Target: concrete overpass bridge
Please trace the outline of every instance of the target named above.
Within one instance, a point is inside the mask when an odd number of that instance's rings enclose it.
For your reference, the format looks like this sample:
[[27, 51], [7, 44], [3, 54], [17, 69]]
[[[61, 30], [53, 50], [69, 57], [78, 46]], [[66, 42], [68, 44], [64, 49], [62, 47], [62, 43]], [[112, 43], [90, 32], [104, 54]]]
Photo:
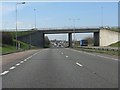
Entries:
[[[72, 33], [93, 33], [94, 37], [94, 46], [101, 46], [101, 43], [105, 43], [103, 42], [105, 37], [105, 33], [106, 33], [106, 39], [110, 34], [110, 37], [113, 33], [114, 32], [109, 33], [111, 32], [108, 33], [107, 31], [107, 34], [105, 29], [97, 28], [45, 28], [43, 29], [38, 29], [34, 30], [34, 31], [31, 35], [31, 42], [30, 40], [30, 35], [26, 35], [24, 36], [18, 37], [18, 39], [24, 42], [28, 43], [32, 42], [30, 43], [33, 45], [41, 47], [44, 47], [45, 43], [44, 42], [44, 38], [45, 34], [63, 34], [67, 33], [68, 35], [69, 48], [70, 47], [72, 47]], [[109, 42], [112, 42], [110, 43], [114, 42], [114, 40]], [[116, 32], [114, 36], [118, 35], [116, 34]], [[104, 36], [100, 35], [103, 34]], [[105, 40], [108, 41], [110, 40]], [[101, 40], [102, 38], [102, 42]]]
[[[39, 30], [38, 28], [38, 31], [43, 33], [43, 38], [44, 36], [44, 34], [62, 34], [67, 33], [68, 35], [69, 48], [70, 47], [72, 47], [72, 33], [94, 33], [94, 44], [95, 46], [99, 46], [99, 36], [98, 38], [100, 29], [98, 28], [77, 28], [73, 29], [69, 28], [70, 29], [65, 29], [61, 28], [63, 29], [52, 29], [46, 30], [48, 29], [44, 30]], [[44, 39], [43, 40], [44, 42]]]

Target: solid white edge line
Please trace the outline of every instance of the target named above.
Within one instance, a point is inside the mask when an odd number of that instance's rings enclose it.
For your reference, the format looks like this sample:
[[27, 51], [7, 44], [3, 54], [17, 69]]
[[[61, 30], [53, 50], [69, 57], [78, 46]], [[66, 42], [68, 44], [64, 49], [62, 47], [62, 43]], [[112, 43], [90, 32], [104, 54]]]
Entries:
[[2, 76], [10, 72], [8, 71], [4, 71], [4, 72], [0, 74], [0, 76]]
[[96, 55], [103, 58], [112, 59], [118, 61], [118, 59], [107, 57], [99, 55]]
[[83, 52], [77, 50], [67, 49], [70, 50], [82, 53], [87, 54], [94, 56], [96, 56], [109, 59], [117, 61], [119, 61], [119, 59], [112, 58], [104, 56], [92, 54], [91, 53]]
[[83, 66], [83, 65], [77, 62], [76, 63], [77, 65], [81, 67]]

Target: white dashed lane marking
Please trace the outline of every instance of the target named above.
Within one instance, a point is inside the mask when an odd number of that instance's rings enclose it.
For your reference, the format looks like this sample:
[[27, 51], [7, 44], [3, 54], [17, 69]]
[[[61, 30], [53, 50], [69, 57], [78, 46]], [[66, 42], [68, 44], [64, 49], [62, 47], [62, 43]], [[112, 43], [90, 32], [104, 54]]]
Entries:
[[81, 67], [83, 66], [83, 65], [77, 62], [76, 63], [77, 65]]
[[19, 63], [17, 64], [15, 65], [18, 66], [21, 64]]
[[68, 58], [68, 56], [65, 57]]
[[26, 61], [27, 61], [27, 59], [23, 60]]
[[8, 71], [4, 71], [4, 72], [0, 74], [0, 76], [2, 76], [10, 72]]
[[[40, 52], [35, 53], [29, 57], [25, 59], [22, 61], [19, 62], [21, 63], [17, 63], [16, 66], [18, 66], [23, 63], [27, 61], [28, 59], [32, 58], [32, 57], [42, 51], [38, 51]], [[4, 71], [4, 72], [0, 74], [0, 76], [2, 76], [10, 72], [8, 71]], [[8, 69], [12, 70], [16, 68], [17, 67], [13, 66]]]
[[35, 54], [33, 54], [33, 55], [25, 59], [27, 59], [27, 60], [33, 57]]
[[11, 70], [15, 69], [17, 67], [12, 66], [14, 67], [8, 68]]
[[19, 62], [21, 63], [25, 62], [23, 61]]

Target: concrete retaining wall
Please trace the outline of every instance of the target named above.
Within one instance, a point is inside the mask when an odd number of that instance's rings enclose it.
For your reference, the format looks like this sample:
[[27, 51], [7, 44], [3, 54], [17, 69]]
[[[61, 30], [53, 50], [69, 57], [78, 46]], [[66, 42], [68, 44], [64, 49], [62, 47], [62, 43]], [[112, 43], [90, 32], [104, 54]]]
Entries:
[[43, 41], [44, 37], [43, 33], [42, 33], [38, 31], [39, 32], [36, 32], [26, 35], [19, 37], [18, 36], [18, 40], [22, 41], [29, 44], [31, 43], [33, 46], [42, 47], [43, 47], [44, 43], [43, 45], [44, 41], [44, 39]]
[[99, 42], [100, 46], [107, 46], [113, 43], [115, 43], [119, 41], [120, 41], [118, 38], [118, 37], [120, 34], [120, 33], [114, 31], [106, 30], [102, 29], [104, 30], [100, 30], [99, 36], [100, 40], [99, 39], [100, 43]]

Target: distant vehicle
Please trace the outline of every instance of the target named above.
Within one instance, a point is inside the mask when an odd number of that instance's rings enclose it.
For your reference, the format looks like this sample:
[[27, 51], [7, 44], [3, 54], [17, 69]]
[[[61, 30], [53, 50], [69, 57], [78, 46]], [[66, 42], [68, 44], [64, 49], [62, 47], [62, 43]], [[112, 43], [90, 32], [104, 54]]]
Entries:
[[63, 45], [59, 44], [59, 48], [60, 47]]
[[88, 41], [86, 40], [80, 40], [80, 46], [88, 46]]

